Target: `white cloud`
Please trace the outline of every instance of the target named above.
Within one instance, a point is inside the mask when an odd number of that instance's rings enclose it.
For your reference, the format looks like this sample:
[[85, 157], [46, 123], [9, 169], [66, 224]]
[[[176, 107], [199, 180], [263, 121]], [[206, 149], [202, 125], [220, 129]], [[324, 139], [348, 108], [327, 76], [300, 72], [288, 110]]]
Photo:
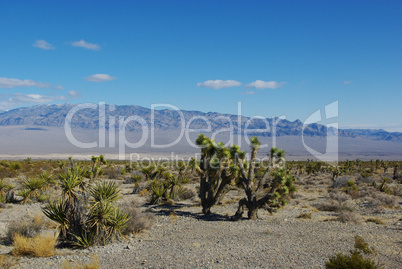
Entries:
[[257, 80], [255, 81], [250, 83], [246, 85], [246, 88], [264, 89], [275, 89], [280, 87], [285, 84], [287, 83], [285, 82], [267, 81]]
[[91, 43], [89, 43], [84, 40], [79, 40], [81, 41], [77, 41], [71, 42], [71, 45], [75, 47], [81, 47], [87, 49], [94, 50], [98, 50], [102, 48], [99, 45]]
[[63, 86], [59, 85], [56, 86], [52, 89], [57, 90], [62, 90], [65, 88]]
[[24, 106], [40, 104], [44, 104], [67, 100], [71, 98], [76, 98], [80, 97], [80, 93], [76, 91], [70, 91], [65, 95], [53, 95], [31, 94], [26, 94], [16, 93], [11, 95], [7, 94], [0, 95], [0, 100], [3, 95], [4, 101], [0, 101], [0, 105], [0, 110], [8, 110], [18, 106]]
[[240, 82], [233, 80], [207, 80], [209, 81], [199, 82], [198, 81], [197, 86], [200, 87], [205, 87], [215, 89], [227, 88], [241, 86], [241, 82]]
[[11, 89], [17, 87], [37, 87], [41, 88], [48, 87], [52, 86], [52, 85], [48, 83], [44, 83], [31, 80], [23, 80], [12, 78], [10, 78], [0, 77], [0, 88], [7, 88]]
[[20, 103], [32, 103], [37, 104], [48, 103], [57, 100], [65, 100], [65, 96], [49, 96], [38, 94], [22, 94], [16, 93], [13, 97], [9, 98], [10, 103], [11, 102]]
[[354, 81], [344, 81], [343, 84], [348, 85], [346, 84], [350, 84]]
[[95, 74], [91, 76], [84, 78], [88, 81], [95, 82], [99, 82], [110, 81], [116, 79], [116, 77], [113, 77], [107, 74]]
[[32, 45], [35, 47], [45, 50], [54, 50], [55, 48], [55, 47], [47, 42], [48, 41], [42, 40], [36, 40], [34, 44]]
[[81, 96], [80, 92], [76, 91], [72, 91], [74, 90], [70, 91], [69, 90], [68, 95], [71, 97], [76, 98]]

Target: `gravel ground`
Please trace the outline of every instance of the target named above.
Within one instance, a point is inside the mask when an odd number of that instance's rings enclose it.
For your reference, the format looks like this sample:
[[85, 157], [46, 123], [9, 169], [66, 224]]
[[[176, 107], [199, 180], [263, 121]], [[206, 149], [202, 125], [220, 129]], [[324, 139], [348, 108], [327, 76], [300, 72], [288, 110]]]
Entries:
[[[376, 247], [378, 262], [386, 268], [402, 268], [402, 236], [401, 209], [383, 213], [384, 225], [364, 222], [360, 224], [346, 223], [335, 221], [327, 221], [335, 218], [336, 213], [326, 212], [318, 212], [310, 206], [326, 197], [320, 192], [301, 191], [297, 203], [293, 203], [272, 215], [260, 209], [259, 215], [260, 219], [255, 221], [243, 220], [236, 222], [229, 221], [228, 217], [236, 211], [237, 204], [229, 202], [237, 193], [232, 193], [225, 205], [213, 207], [215, 214], [207, 218], [200, 214], [201, 208], [189, 202], [172, 206], [145, 206], [146, 209], [156, 215], [156, 222], [153, 228], [131, 237], [124, 241], [101, 247], [95, 247], [85, 250], [72, 250], [64, 249], [58, 250], [58, 255], [50, 258], [39, 258], [21, 257], [17, 268], [59, 268], [62, 263], [67, 261], [81, 264], [87, 262], [93, 257], [98, 257], [102, 268], [323, 268], [326, 260], [331, 256], [341, 251], [345, 253], [352, 249], [355, 235], [360, 235], [372, 246]], [[27, 206], [14, 205], [13, 208], [4, 209], [0, 216], [0, 230], [4, 234], [4, 224], [21, 212], [24, 214], [38, 212], [40, 208], [38, 204]], [[296, 217], [303, 212], [313, 212], [313, 219], [300, 219]], [[11, 251], [12, 247], [1, 245], [0, 252], [5, 253]], [[125, 195], [125, 201], [139, 199], [137, 195]]]

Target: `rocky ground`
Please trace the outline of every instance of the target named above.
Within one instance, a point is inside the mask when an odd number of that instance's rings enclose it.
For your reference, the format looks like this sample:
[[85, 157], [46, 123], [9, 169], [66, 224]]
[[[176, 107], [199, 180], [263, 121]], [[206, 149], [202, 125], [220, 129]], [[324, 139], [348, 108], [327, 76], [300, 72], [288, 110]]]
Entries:
[[[206, 217], [200, 214], [201, 208], [197, 203], [197, 198], [172, 205], [155, 206], [146, 204], [146, 198], [131, 194], [132, 185], [123, 183], [124, 193], [122, 202], [136, 201], [141, 206], [142, 210], [150, 212], [156, 216], [155, 225], [144, 232], [131, 236], [125, 240], [104, 246], [82, 250], [58, 249], [56, 256], [45, 258], [19, 257], [14, 268], [59, 268], [63, 265], [88, 263], [92, 259], [99, 259], [101, 268], [323, 268], [329, 257], [341, 251], [346, 253], [353, 248], [355, 234], [362, 237], [378, 251], [376, 259], [384, 268], [402, 268], [402, 211], [399, 207], [393, 209], [383, 208], [375, 213], [369, 212], [362, 202], [353, 202], [361, 220], [359, 223], [344, 223], [336, 221], [337, 213], [317, 210], [315, 206], [328, 199], [327, 186], [323, 185], [309, 186], [300, 184], [298, 194], [286, 207], [273, 214], [260, 210], [258, 221], [252, 221], [245, 219], [235, 222], [228, 219], [237, 210], [237, 199], [242, 193], [237, 190], [231, 191], [222, 204], [213, 208], [214, 215]], [[9, 221], [34, 216], [40, 214], [41, 205], [37, 203], [29, 205], [19, 205], [15, 204], [3, 209], [0, 214], [0, 235], [5, 237]], [[0, 246], [1, 254], [9, 253], [13, 246], [3, 242]], [[374, 216], [384, 221], [383, 225], [364, 221]], [[311, 219], [297, 218], [302, 213], [311, 213]]]

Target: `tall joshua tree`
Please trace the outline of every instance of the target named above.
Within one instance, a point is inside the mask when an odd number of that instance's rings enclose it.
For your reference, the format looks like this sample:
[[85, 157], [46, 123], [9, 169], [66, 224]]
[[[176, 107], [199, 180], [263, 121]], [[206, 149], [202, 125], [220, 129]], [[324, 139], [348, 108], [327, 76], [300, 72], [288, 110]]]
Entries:
[[202, 212], [205, 214], [209, 214], [213, 205], [220, 201], [226, 193], [230, 190], [229, 185], [238, 175], [238, 168], [234, 161], [237, 155], [238, 159], [245, 158], [245, 153], [240, 151], [239, 146], [234, 146], [230, 148], [226, 148], [223, 143], [218, 143], [202, 134], [197, 137], [196, 143], [201, 149], [201, 157], [199, 165], [196, 170], [200, 176], [200, 196], [202, 208]]
[[273, 208], [286, 203], [285, 198], [296, 190], [294, 183], [295, 179], [285, 167], [276, 167], [284, 164], [284, 151], [273, 147], [269, 153], [270, 161], [268, 166], [260, 176], [256, 176], [256, 160], [257, 154], [260, 144], [257, 137], [251, 137], [251, 156], [247, 172], [243, 159], [240, 158], [236, 161], [240, 170], [240, 181], [245, 191], [246, 197], [240, 200], [238, 209], [236, 213], [233, 217], [233, 220], [238, 220], [242, 218], [246, 206], [248, 210], [248, 218], [254, 220], [258, 218], [258, 209], [265, 207], [272, 213]]

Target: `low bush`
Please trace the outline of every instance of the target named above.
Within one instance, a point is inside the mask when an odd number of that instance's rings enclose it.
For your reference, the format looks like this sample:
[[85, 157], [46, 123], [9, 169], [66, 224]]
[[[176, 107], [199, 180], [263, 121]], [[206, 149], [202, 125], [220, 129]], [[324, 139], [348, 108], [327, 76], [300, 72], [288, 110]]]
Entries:
[[355, 223], [356, 224], [360, 224], [362, 220], [361, 216], [353, 212], [341, 212], [338, 217], [338, 221], [346, 223], [347, 222]]
[[378, 192], [373, 192], [372, 195], [373, 201], [372, 199], [372, 204], [376, 206], [383, 206], [392, 208], [393, 207], [397, 207], [399, 204], [397, 197], [395, 196], [384, 193]]
[[141, 210], [129, 204], [125, 204], [121, 206], [123, 212], [125, 212], [128, 216], [130, 218], [126, 224], [125, 228], [122, 231], [123, 234], [126, 235], [134, 233], [138, 233], [150, 228], [155, 224], [156, 218], [150, 213], [144, 213], [140, 211]]
[[342, 254], [344, 253], [339, 253], [329, 259], [325, 264], [325, 268], [328, 269], [377, 269], [381, 268], [369, 257], [377, 254], [376, 253], [375, 250], [366, 243], [362, 237], [356, 235], [355, 238], [354, 250], [350, 251], [350, 255]]
[[39, 234], [44, 227], [44, 223], [43, 219], [35, 217], [33, 220], [23, 219], [16, 221], [12, 221], [8, 224], [7, 229], [6, 237], [9, 242], [13, 241], [15, 235], [18, 234], [25, 237], [30, 238], [34, 237]]
[[323, 211], [337, 212], [346, 211], [353, 211], [353, 208], [346, 202], [342, 202], [335, 200], [331, 199], [321, 203], [316, 206], [318, 210]]

